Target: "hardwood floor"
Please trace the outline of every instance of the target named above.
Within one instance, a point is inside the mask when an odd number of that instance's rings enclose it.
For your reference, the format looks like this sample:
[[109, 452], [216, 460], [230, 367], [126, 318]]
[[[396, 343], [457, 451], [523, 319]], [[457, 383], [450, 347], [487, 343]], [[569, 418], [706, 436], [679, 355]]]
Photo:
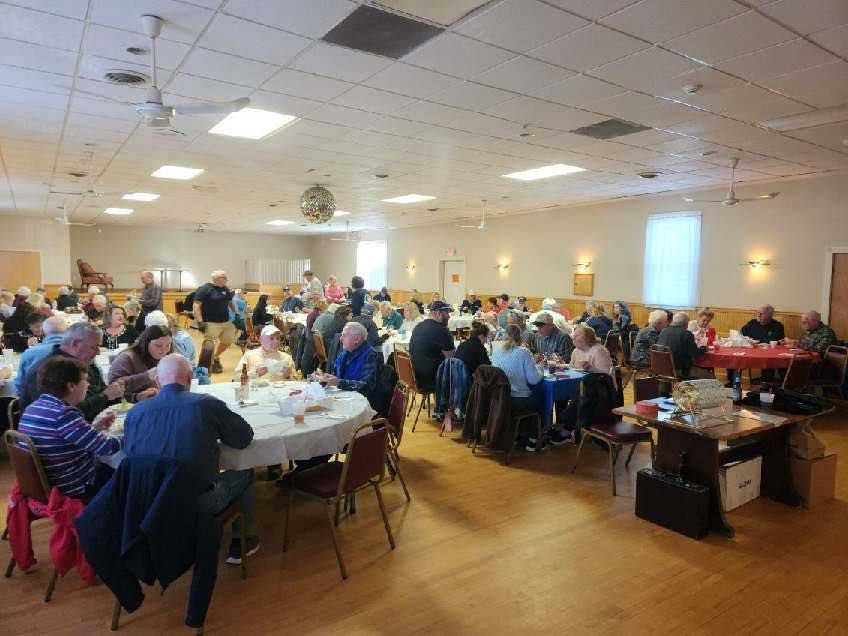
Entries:
[[[738, 533], [732, 541], [713, 535], [697, 542], [636, 518], [633, 513], [635, 472], [649, 461], [647, 447], [638, 450], [629, 470], [618, 464], [619, 497], [610, 496], [605, 452], [587, 448], [576, 475], [569, 472], [576, 451], [573, 446], [550, 449], [540, 455], [519, 451], [505, 468], [500, 455], [473, 456], [463, 443], [439, 436], [436, 423], [420, 425], [413, 435], [410, 421], [400, 451], [413, 502], [406, 504], [399, 483], [387, 483], [383, 490], [398, 548], [390, 551], [374, 497], [364, 492], [358, 499], [358, 514], [342, 520], [337, 531], [351, 577], [340, 580], [322, 504], [296, 499], [288, 553], [281, 552], [285, 496], [260, 474], [257, 499], [262, 548], [249, 562], [248, 580], [240, 580], [238, 569], [222, 565], [206, 625], [208, 633], [267, 634], [501, 634], [725, 634], [848, 634], [848, 502], [848, 476], [840, 468], [837, 499], [810, 510], [792, 508], [761, 498], [728, 514]], [[84, 587], [73, 572], [58, 584], [52, 603], [41, 601], [50, 573], [47, 545], [49, 522], [34, 525], [35, 551], [41, 562], [33, 573], [0, 580], [0, 634], [78, 634], [108, 632], [112, 598], [105, 586]], [[161, 595], [148, 589], [146, 602], [135, 614], [122, 616], [122, 634], [189, 633], [183, 625], [189, 573]], [[818, 420], [816, 429], [831, 451], [848, 458], [848, 419], [844, 408], [837, 414]], [[7, 492], [11, 479], [7, 457], [0, 455], [0, 492]], [[225, 368], [232, 369], [237, 357], [234, 351], [225, 357]], [[9, 545], [1, 544], [0, 559], [5, 566]]]

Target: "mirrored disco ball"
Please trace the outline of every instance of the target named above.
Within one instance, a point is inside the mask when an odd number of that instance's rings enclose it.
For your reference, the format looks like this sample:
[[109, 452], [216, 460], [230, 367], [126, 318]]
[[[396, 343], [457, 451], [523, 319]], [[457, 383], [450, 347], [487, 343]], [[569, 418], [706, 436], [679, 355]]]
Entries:
[[334, 196], [329, 190], [321, 186], [313, 186], [305, 191], [302, 195], [300, 205], [303, 216], [311, 223], [321, 224], [330, 221], [333, 217], [336, 208]]

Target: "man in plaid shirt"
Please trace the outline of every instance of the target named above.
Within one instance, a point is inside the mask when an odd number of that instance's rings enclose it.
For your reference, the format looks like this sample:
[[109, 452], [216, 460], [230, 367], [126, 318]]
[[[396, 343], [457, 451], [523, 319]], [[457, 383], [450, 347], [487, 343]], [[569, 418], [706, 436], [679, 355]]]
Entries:
[[836, 344], [837, 340], [835, 332], [827, 325], [822, 322], [820, 313], [814, 311], [810, 311], [803, 314], [801, 320], [801, 324], [805, 331], [803, 335], [797, 341], [787, 340], [786, 344], [790, 346], [796, 346], [807, 351], [814, 352], [824, 355], [827, 349], [831, 345]]

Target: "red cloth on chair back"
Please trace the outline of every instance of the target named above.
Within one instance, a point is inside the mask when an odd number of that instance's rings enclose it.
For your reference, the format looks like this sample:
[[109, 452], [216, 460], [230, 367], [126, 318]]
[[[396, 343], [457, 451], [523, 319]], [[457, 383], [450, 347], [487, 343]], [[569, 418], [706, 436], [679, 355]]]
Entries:
[[31, 521], [47, 516], [45, 503], [23, 495], [16, 481], [10, 492], [8, 501], [7, 518], [8, 539], [12, 555], [15, 560], [17, 567], [23, 571], [27, 570], [37, 563], [32, 548]]
[[58, 489], [52, 488], [46, 512], [55, 524], [50, 539], [50, 555], [55, 568], [63, 577], [71, 568], [76, 567], [81, 578], [87, 583], [93, 583], [95, 578], [95, 572], [86, 560], [83, 552], [80, 547], [77, 533], [73, 520], [83, 512], [85, 506], [81, 500], [62, 495]]

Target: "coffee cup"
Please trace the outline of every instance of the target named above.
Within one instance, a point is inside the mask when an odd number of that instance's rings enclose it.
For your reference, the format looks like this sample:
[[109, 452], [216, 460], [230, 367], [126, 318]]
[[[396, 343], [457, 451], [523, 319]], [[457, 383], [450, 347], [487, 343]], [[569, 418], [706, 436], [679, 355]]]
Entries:
[[775, 396], [773, 393], [767, 393], [761, 392], [759, 396], [761, 405], [769, 406], [773, 403]]
[[771, 340], [773, 341], [769, 341], [769, 348], [773, 349], [777, 347], [778, 342], [775, 340]]

